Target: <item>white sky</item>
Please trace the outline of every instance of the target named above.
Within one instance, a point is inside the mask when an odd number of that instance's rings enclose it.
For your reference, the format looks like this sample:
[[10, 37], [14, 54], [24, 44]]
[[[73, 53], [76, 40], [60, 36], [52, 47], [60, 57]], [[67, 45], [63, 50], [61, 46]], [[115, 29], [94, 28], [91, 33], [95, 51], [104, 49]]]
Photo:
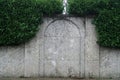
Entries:
[[67, 6], [67, 0], [63, 0], [63, 4], [64, 8], [63, 14], [66, 14], [67, 12], [67, 8], [66, 10]]

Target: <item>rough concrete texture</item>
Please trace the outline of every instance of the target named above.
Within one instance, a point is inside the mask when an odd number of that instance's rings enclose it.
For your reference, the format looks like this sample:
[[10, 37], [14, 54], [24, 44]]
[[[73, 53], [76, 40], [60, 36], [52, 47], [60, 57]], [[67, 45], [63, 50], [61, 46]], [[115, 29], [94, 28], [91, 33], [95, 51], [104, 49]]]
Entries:
[[[44, 59], [43, 63], [44, 70], [43, 72], [44, 76], [48, 76], [49, 78], [49, 76], [58, 77], [80, 77], [80, 71], [81, 73], [80, 68], [81, 64], [80, 63], [81, 59], [80, 61], [80, 56], [81, 50], [80, 52], [81, 46], [81, 37], [82, 39], [81, 35], [80, 30], [79, 28], [81, 27], [85, 27], [83, 26], [85, 25], [81, 24], [78, 28], [78, 26], [73, 22], [68, 19], [64, 20], [66, 19], [61, 20], [57, 19], [59, 20], [55, 20], [50, 23], [45, 29], [44, 34], [44, 57], [43, 55]], [[81, 19], [81, 23], [84, 23], [83, 22]]]
[[120, 80], [118, 79], [79, 79], [67, 78], [0, 78], [0, 80]]
[[113, 78], [118, 77], [119, 79], [120, 75], [120, 50], [118, 49], [112, 49], [100, 48], [100, 77], [105, 77], [109, 78], [110, 77], [112, 78], [115, 77]]
[[97, 41], [95, 27], [91, 22], [92, 22], [92, 19], [90, 19], [86, 18], [85, 22], [86, 21], [85, 25], [86, 23], [86, 29], [85, 44], [85, 76], [88, 77], [92, 78], [97, 77], [99, 77], [99, 47], [97, 43], [95, 42]]
[[24, 45], [20, 45], [22, 46], [10, 47], [4, 47], [0, 48], [0, 77], [7, 77], [5, 76], [11, 77], [16, 76], [17, 77], [25, 75], [24, 74], [24, 56], [25, 58], [24, 53], [24, 48], [25, 50]]
[[44, 22], [40, 27], [40, 29], [36, 37], [29, 42], [23, 45], [12, 47], [0, 47], [0, 77], [63, 77], [84, 78], [119, 78], [120, 76], [120, 50], [111, 49], [99, 47], [97, 43], [95, 42], [97, 41], [95, 27], [92, 23], [92, 19], [88, 18], [67, 17], [67, 18], [60, 19], [62, 18], [53, 18], [55, 19], [50, 18], [46, 18], [45, 17]]

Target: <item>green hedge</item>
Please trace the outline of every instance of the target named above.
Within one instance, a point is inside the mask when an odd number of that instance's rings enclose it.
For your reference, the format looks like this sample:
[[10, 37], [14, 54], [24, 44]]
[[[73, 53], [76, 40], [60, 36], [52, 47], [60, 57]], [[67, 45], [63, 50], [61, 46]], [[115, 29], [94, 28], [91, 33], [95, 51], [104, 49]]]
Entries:
[[98, 41], [99, 45], [107, 47], [119, 47], [120, 49], [120, 31], [119, 33], [120, 29], [120, 0], [70, 0], [69, 3], [69, 13], [74, 15], [77, 16], [89, 16], [94, 15], [95, 17], [94, 23], [96, 26], [96, 28], [98, 36]]
[[69, 3], [69, 8], [68, 6], [69, 10], [69, 13], [74, 15], [77, 16], [83, 16], [94, 15], [98, 14], [102, 9], [103, 11], [103, 9], [108, 7], [108, 0], [70, 0]]
[[110, 47], [120, 47], [120, 9], [118, 10], [119, 9], [115, 9], [111, 10], [105, 10], [101, 11], [101, 14], [100, 12], [99, 17], [98, 15], [94, 21], [95, 25], [96, 25], [96, 29], [98, 34], [98, 42], [101, 46]]
[[[35, 36], [38, 30], [39, 30], [38, 25], [42, 23], [42, 19], [43, 15], [50, 16], [57, 14], [63, 13], [62, 12], [62, 5], [60, 1], [58, 0], [0, 0], [0, 44], [1, 46], [12, 45], [17, 45], [22, 43], [26, 43], [24, 42], [28, 41]], [[52, 2], [55, 1], [54, 3]]]
[[39, 11], [43, 13], [44, 16], [55, 16], [57, 14], [61, 14], [63, 10], [63, 7], [62, 0], [37, 0]]
[[98, 34], [98, 41], [99, 45], [106, 47], [115, 47], [120, 48], [120, 0], [110, 0], [107, 5], [108, 5], [107, 8], [105, 8], [101, 11], [99, 13], [96, 17], [94, 21], [95, 25], [96, 25], [96, 29]]
[[74, 15], [77, 16], [85, 16], [94, 15], [98, 15], [102, 10], [107, 9], [112, 10], [110, 9], [116, 8], [120, 8], [120, 0], [69, 0], [69, 13]]

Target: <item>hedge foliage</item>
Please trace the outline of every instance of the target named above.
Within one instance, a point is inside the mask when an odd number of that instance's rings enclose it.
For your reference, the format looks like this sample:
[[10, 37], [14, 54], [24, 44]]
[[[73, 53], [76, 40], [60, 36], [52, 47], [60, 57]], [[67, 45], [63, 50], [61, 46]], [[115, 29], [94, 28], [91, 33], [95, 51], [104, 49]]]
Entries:
[[37, 0], [39, 11], [43, 13], [44, 16], [55, 16], [57, 14], [61, 14], [63, 10], [63, 5], [62, 0]]
[[99, 14], [100, 12], [101, 11], [105, 9], [112, 10], [110, 9], [116, 8], [120, 8], [120, 0], [69, 0], [69, 13], [72, 14], [79, 16], [82, 16], [95, 15]]
[[98, 41], [99, 45], [106, 47], [119, 47], [120, 49], [120, 0], [70, 0], [69, 3], [69, 13], [74, 15], [81, 16], [95, 15], [94, 23], [96, 26], [96, 28], [98, 36]]
[[70, 0], [69, 3], [69, 13], [77, 16], [82, 16], [95, 15], [99, 13], [99, 11], [101, 11], [103, 9], [108, 7], [107, 3], [108, 5], [108, 0]]
[[17, 45], [22, 43], [26, 43], [24, 42], [28, 41], [35, 36], [39, 28], [38, 29], [38, 25], [42, 23], [42, 19], [43, 15], [50, 16], [57, 14], [62, 13], [62, 3], [58, 0], [0, 0], [0, 45], [4, 46], [9, 45]]
[[101, 46], [110, 47], [120, 47], [120, 8], [119, 10], [115, 9], [111, 10], [105, 10], [101, 11], [101, 13], [97, 17], [94, 22], [96, 26], [96, 28], [98, 35], [98, 42]]
[[95, 22], [97, 32], [98, 34], [98, 41], [99, 45], [106, 47], [111, 47], [120, 48], [120, 0], [110, 0], [107, 8], [106, 8], [99, 12], [99, 15], [95, 17], [94, 24]]

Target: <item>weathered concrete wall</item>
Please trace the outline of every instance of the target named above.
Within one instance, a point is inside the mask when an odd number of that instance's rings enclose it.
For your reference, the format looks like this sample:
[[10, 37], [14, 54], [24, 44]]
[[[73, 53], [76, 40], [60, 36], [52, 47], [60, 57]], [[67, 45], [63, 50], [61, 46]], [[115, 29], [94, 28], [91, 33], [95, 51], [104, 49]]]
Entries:
[[91, 23], [93, 19], [87, 18], [82, 18], [68, 17], [66, 18], [53, 18], [55, 19], [50, 18], [46, 18], [45, 17], [44, 22], [40, 27], [40, 29], [36, 37], [29, 42], [23, 45], [12, 47], [0, 47], [0, 77], [68, 77], [89, 78], [100, 78], [98, 77], [105, 78], [119, 78], [120, 76], [120, 68], [119, 70], [120, 64], [120, 50], [111, 49], [99, 47], [99, 45], [95, 42], [97, 41], [96, 37], [95, 26]]

